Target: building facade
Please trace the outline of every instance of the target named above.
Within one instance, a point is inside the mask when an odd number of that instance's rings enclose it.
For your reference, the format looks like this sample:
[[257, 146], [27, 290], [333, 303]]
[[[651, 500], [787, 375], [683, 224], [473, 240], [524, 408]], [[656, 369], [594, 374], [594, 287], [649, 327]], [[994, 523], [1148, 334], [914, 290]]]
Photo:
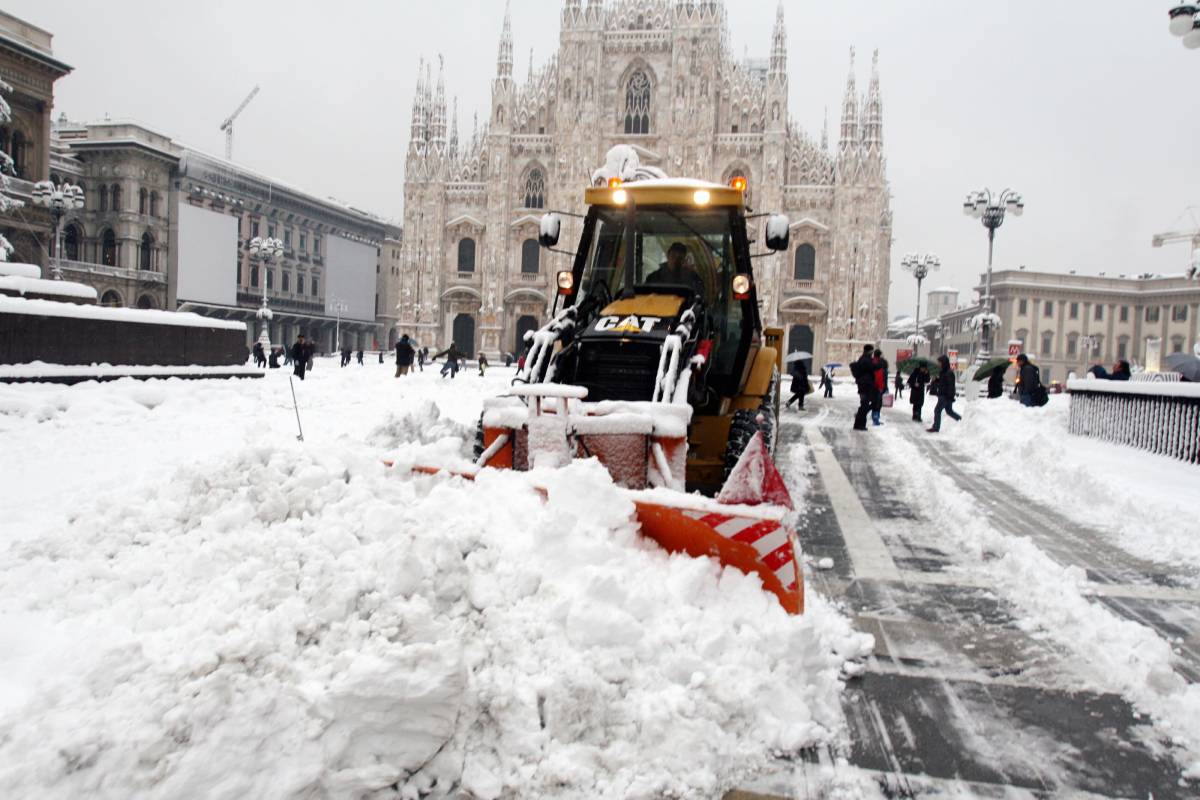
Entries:
[[49, 139], [54, 82], [71, 71], [71, 67], [54, 57], [50, 33], [0, 10], [0, 77], [13, 91], [2, 94], [11, 111], [11, 119], [0, 124], [0, 149], [11, 161], [9, 197], [22, 201], [23, 205], [0, 218], [0, 231], [14, 248], [10, 260], [46, 266], [53, 225], [50, 213], [31, 203], [33, 184], [48, 177], [50, 161]]
[[[781, 3], [771, 37], [769, 59], [738, 61], [730, 52], [724, 4], [710, 0], [565, 0], [558, 51], [548, 63], [519, 82], [513, 76], [513, 32], [505, 14], [487, 119], [466, 138], [459, 138], [456, 102], [449, 108], [440, 66], [436, 84], [427, 65], [418, 74], [407, 155], [399, 323], [423, 344], [440, 348], [454, 340], [466, 353], [519, 351], [524, 332], [543, 323], [553, 299], [550, 275], [570, 266], [566, 256], [538, 250], [538, 220], [547, 209], [581, 212], [583, 190], [612, 145], [631, 144], [644, 162], [671, 175], [727, 182], [738, 174], [749, 180], [749, 203], [755, 210], [787, 213], [792, 221], [789, 251], [754, 260], [763, 321], [787, 327], [789, 349], [808, 349], [820, 360], [844, 360], [862, 342], [877, 340], [885, 330], [890, 267], [891, 215], [883, 152], [882, 101], [875, 62], [865, 96], [856, 89], [852, 57], [843, 103], [839, 140], [834, 148], [804, 131], [789, 118], [786, 31]], [[564, 225], [564, 242], [580, 233], [577, 220]]]
[[[1020, 341], [1022, 349], [1038, 363], [1044, 381], [1065, 380], [1070, 372], [1082, 375], [1093, 363], [1109, 367], [1118, 360], [1127, 360], [1134, 365], [1145, 365], [1148, 340], [1159, 340], [1161, 354], [1192, 352], [1200, 340], [1200, 282], [1182, 276], [1143, 275], [1121, 276], [1062, 274], [1017, 269], [993, 271], [992, 290], [1000, 323], [993, 335], [994, 349], [1001, 353], [1009, 340]], [[970, 322], [981, 310], [977, 303], [942, 315], [940, 331], [933, 337], [941, 352], [957, 348], [960, 357], [973, 359], [978, 346], [978, 336]]]

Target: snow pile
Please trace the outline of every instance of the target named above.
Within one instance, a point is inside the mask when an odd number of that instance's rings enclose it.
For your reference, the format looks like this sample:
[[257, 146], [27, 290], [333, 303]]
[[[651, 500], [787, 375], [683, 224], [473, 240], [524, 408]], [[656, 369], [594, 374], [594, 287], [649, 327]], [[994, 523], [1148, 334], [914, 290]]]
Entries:
[[0, 276], [13, 276], [37, 279], [42, 277], [41, 269], [38, 265], [13, 262], [7, 262], [0, 259]]
[[[846, 659], [862, 657], [871, 642], [811, 593], [805, 617], [789, 617], [755, 579], [702, 560], [669, 555], [637, 536], [628, 501], [594, 461], [529, 476], [487, 470], [475, 483], [444, 477], [409, 477], [380, 465], [380, 445], [467, 447], [460, 435], [479, 405], [462, 404], [451, 419], [413, 396], [399, 415], [354, 437], [322, 430], [339, 416], [326, 389], [356, 381], [406, 392], [466, 393], [433, 380], [398, 382], [321, 368], [299, 392], [313, 432], [307, 445], [291, 440], [290, 404], [263, 402], [277, 377], [214, 387], [170, 381], [136, 387], [120, 383], [67, 391], [7, 392], [0, 426], [15, 441], [55, 441], [118, 411], [145, 432], [186, 425], [183, 443], [212, 424], [210, 456], [66, 505], [63, 511], [26, 509], [25, 537], [0, 529], [0, 797], [260, 797], [363, 796], [398, 786], [403, 796], [663, 796], [715, 796], [774, 754], [830, 739], [841, 726], [839, 670]], [[284, 435], [257, 435], [259, 407]], [[218, 396], [227, 419], [203, 417]], [[24, 456], [31, 471], [49, 457], [32, 450]]]
[[46, 296], [56, 296], [76, 298], [95, 302], [98, 296], [95, 288], [81, 283], [58, 280], [49, 280], [38, 277], [28, 277], [20, 275], [0, 276], [0, 293], [6, 294], [13, 293], [21, 295], [30, 294]]
[[1103, 441], [1068, 434], [1069, 398], [1065, 395], [1052, 397], [1052, 402], [1043, 408], [1027, 408], [1006, 399], [967, 404], [962, 424], [943, 425], [943, 433], [968, 443], [972, 452], [988, 454], [982, 462], [987, 472], [1084, 524], [1112, 532], [1114, 542], [1127, 551], [1147, 560], [1187, 564], [1200, 572], [1200, 518], [1195, 514], [1196, 488], [1200, 468], [1170, 458]]

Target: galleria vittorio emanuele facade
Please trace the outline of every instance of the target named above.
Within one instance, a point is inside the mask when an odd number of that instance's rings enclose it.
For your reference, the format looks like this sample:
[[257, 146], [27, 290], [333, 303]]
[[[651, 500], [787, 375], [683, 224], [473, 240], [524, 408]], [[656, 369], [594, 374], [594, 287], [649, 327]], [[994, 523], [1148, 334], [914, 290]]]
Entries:
[[[455, 340], [465, 352], [516, 352], [523, 332], [544, 322], [552, 296], [552, 273], [570, 267], [568, 257], [537, 248], [538, 218], [547, 209], [582, 212], [582, 195], [591, 174], [614, 144], [633, 145], [643, 163], [659, 167], [669, 175], [725, 182], [739, 173], [749, 181], [749, 202], [755, 211], [787, 213], [792, 225], [789, 251], [755, 260], [763, 322], [786, 327], [789, 349], [812, 350], [818, 363], [846, 360], [858, 343], [882, 336], [887, 316], [892, 218], [883, 152], [881, 96], [875, 59], [865, 94], [856, 88], [852, 50], [837, 143], [802, 130], [789, 116], [786, 32], [782, 3], [771, 35], [769, 59], [737, 60], [729, 47], [726, 8], [721, 2], [682, 0], [564, 1], [558, 52], [521, 83], [513, 77], [513, 35], [507, 11], [503, 22], [489, 117], [460, 138], [456, 104], [448, 101], [440, 66], [435, 84], [429, 64], [419, 74], [406, 164], [404, 234], [397, 328], [436, 348]], [[579, 227], [566, 224], [562, 240], [568, 248]]]

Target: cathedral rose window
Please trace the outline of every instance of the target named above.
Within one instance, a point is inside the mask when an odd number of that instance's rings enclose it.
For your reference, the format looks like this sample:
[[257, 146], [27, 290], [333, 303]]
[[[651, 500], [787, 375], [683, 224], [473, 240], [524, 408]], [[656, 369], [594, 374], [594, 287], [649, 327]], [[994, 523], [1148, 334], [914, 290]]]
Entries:
[[651, 88], [650, 82], [643, 70], [637, 70], [631, 76], [626, 88], [626, 99], [624, 123], [624, 130], [626, 134], [648, 134], [650, 130], [650, 110]]

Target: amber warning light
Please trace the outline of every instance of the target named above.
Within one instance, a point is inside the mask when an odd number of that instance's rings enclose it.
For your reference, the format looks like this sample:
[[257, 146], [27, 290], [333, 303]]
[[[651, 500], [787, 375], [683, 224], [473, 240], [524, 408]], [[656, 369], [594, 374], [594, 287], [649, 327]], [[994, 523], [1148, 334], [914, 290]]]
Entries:
[[746, 178], [742, 176], [735, 176], [730, 181], [730, 186], [736, 190], [744, 193], [747, 189], [748, 186]]
[[617, 188], [621, 186], [623, 182], [620, 177], [611, 177], [608, 181], [608, 187], [613, 189]]

